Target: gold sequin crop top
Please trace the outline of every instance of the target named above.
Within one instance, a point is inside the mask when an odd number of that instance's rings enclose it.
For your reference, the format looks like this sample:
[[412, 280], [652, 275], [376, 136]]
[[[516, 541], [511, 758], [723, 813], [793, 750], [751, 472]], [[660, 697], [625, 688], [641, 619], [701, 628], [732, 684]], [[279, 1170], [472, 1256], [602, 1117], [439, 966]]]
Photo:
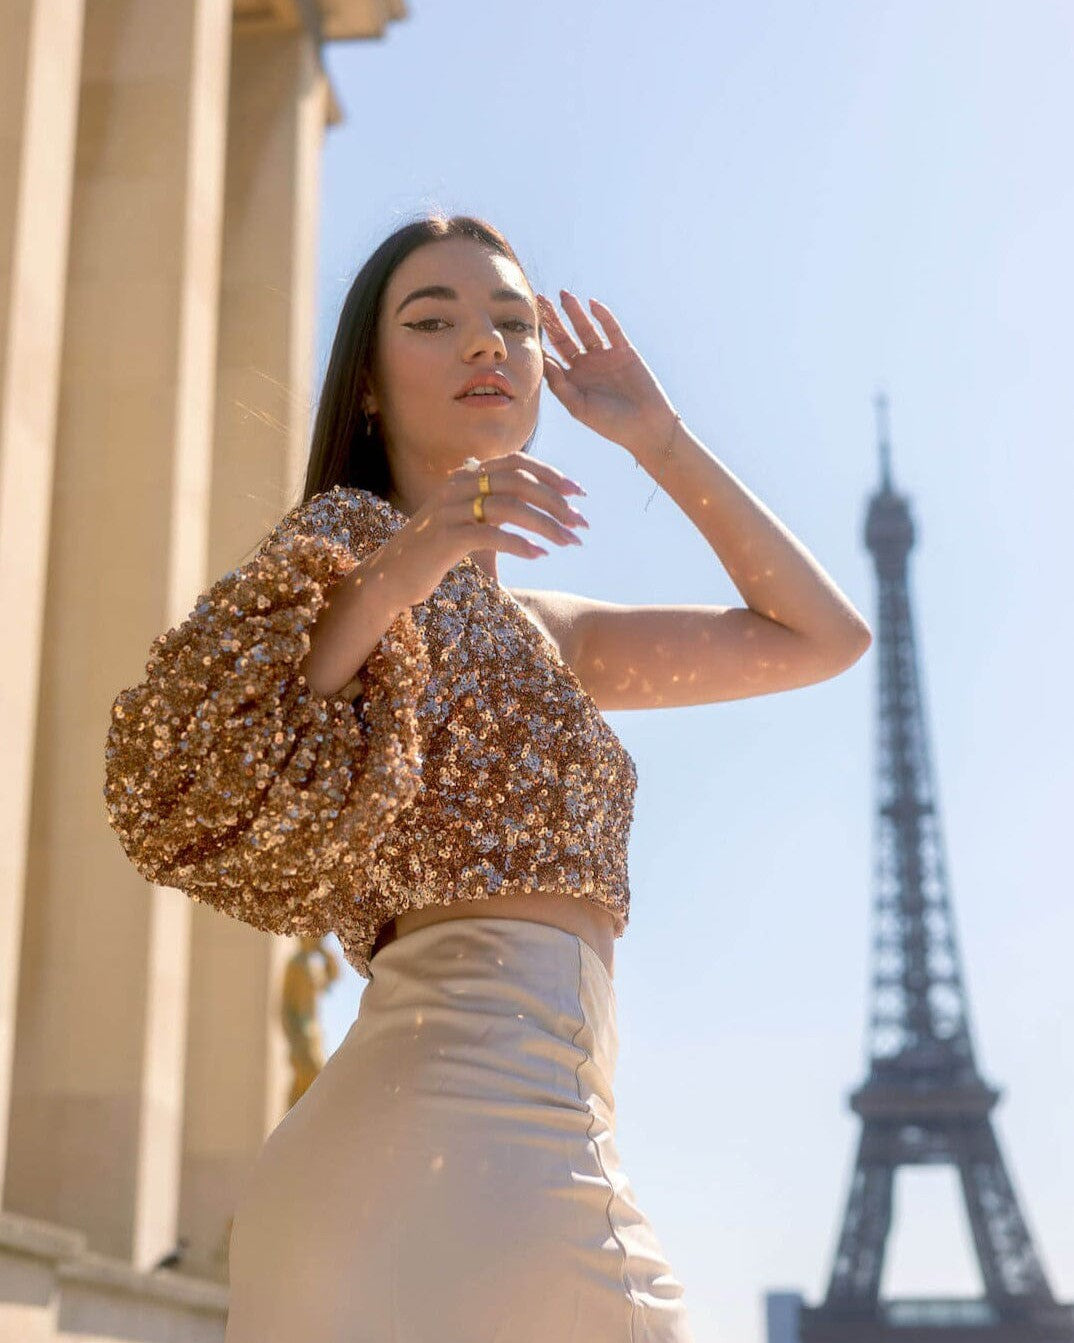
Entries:
[[627, 852], [637, 781], [635, 763], [558, 651], [501, 585], [468, 557], [451, 568], [431, 596], [400, 613], [344, 692], [358, 695], [318, 696], [298, 670], [327, 590], [409, 519], [367, 489], [337, 485], [290, 510], [248, 562], [219, 578], [183, 623], [154, 639], [142, 682], [114, 699], [107, 737], [104, 793], [108, 819], [130, 861], [147, 880], [176, 889], [263, 930], [284, 934], [337, 934], [345, 957], [364, 979], [372, 977], [368, 959], [379, 928], [397, 913], [432, 904], [486, 898], [494, 892], [550, 891], [594, 901], [613, 912], [618, 939], [630, 917]]

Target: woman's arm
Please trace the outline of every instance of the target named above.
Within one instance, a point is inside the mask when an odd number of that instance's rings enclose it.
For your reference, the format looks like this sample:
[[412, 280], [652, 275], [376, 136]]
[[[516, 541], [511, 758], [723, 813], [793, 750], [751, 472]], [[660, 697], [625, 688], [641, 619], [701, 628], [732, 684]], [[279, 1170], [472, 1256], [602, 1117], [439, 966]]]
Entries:
[[873, 638], [865, 621], [805, 547], [782, 524], [698, 439], [677, 423], [668, 456], [668, 434], [638, 441], [634, 457], [663, 485], [705, 537], [744, 598], [746, 607], [687, 605], [629, 605], [564, 594], [558, 598], [576, 631], [576, 674], [598, 707], [609, 710], [684, 707], [780, 692], [820, 682], [841, 673], [861, 657]]
[[[106, 741], [104, 793], [108, 819], [129, 859], [145, 879], [174, 888], [265, 931], [322, 935], [353, 915], [381, 839], [422, 788], [423, 742], [419, 708], [431, 670], [427, 650], [409, 605], [387, 626], [388, 599], [357, 603], [368, 622], [345, 651], [360, 666], [364, 693], [354, 701], [312, 689], [300, 669], [311, 649], [308, 632], [333, 593], [384, 546], [390, 527], [372, 497], [338, 488], [307, 501], [286, 516], [251, 560], [217, 579], [182, 623], [154, 639], [142, 681], [116, 696]], [[382, 616], [387, 625], [367, 655], [359, 641], [376, 637]], [[319, 672], [327, 683], [335, 665]]]
[[801, 543], [681, 422], [670, 400], [609, 309], [594, 298], [588, 301], [608, 340], [608, 346], [576, 296], [564, 289], [559, 294], [577, 334], [572, 336], [547, 298], [536, 295], [548, 336], [565, 365], [545, 353], [545, 373], [551, 390], [576, 419], [629, 451], [697, 526], [747, 603], [744, 608], [709, 606], [626, 606], [563, 594], [563, 616], [574, 624], [578, 676], [600, 708], [676, 707], [786, 690], [832, 677], [856, 661], [871, 643], [871, 631], [860, 614]]
[[309, 631], [310, 650], [297, 666], [314, 694], [326, 698], [337, 695], [352, 700], [361, 681], [360, 669], [403, 610], [411, 605], [403, 593], [399, 580], [401, 570], [393, 561], [389, 541], [357, 564], [352, 571], [326, 591], [324, 605]]
[[778, 518], [681, 423], [668, 416], [662, 432], [649, 431], [629, 448], [637, 464], [644, 467], [701, 532], [752, 612], [787, 628], [839, 659], [849, 653], [859, 657], [872, 643], [869, 625], [812, 555]]

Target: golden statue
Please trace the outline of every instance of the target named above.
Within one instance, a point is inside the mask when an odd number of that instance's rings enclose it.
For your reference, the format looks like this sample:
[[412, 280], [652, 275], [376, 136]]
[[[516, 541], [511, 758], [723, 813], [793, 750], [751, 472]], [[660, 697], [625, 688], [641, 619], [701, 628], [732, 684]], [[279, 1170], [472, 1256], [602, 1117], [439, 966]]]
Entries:
[[340, 974], [336, 957], [323, 943], [322, 938], [312, 935], [299, 935], [300, 947], [288, 961], [284, 973], [282, 999], [282, 1022], [289, 1046], [293, 1077], [287, 1108], [293, 1106], [311, 1084], [325, 1063], [322, 1032], [316, 1009], [317, 998]]

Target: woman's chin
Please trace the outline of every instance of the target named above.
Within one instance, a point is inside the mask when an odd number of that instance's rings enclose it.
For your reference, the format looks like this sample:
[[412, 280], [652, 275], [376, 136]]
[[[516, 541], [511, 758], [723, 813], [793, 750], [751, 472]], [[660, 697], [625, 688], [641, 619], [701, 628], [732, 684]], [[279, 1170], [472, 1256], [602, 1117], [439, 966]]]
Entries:
[[487, 461], [493, 461], [524, 449], [528, 439], [505, 435], [497, 441], [484, 438], [472, 438], [459, 448], [461, 463], [471, 465]]

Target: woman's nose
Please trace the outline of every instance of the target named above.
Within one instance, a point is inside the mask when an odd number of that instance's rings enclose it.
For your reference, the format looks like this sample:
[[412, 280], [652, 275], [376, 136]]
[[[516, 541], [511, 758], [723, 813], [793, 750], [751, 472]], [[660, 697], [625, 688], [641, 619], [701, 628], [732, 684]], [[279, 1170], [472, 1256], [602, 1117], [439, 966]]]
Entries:
[[468, 336], [466, 342], [466, 351], [469, 358], [478, 356], [498, 355], [502, 358], [506, 357], [506, 346], [503, 336], [493, 324], [478, 325]]

